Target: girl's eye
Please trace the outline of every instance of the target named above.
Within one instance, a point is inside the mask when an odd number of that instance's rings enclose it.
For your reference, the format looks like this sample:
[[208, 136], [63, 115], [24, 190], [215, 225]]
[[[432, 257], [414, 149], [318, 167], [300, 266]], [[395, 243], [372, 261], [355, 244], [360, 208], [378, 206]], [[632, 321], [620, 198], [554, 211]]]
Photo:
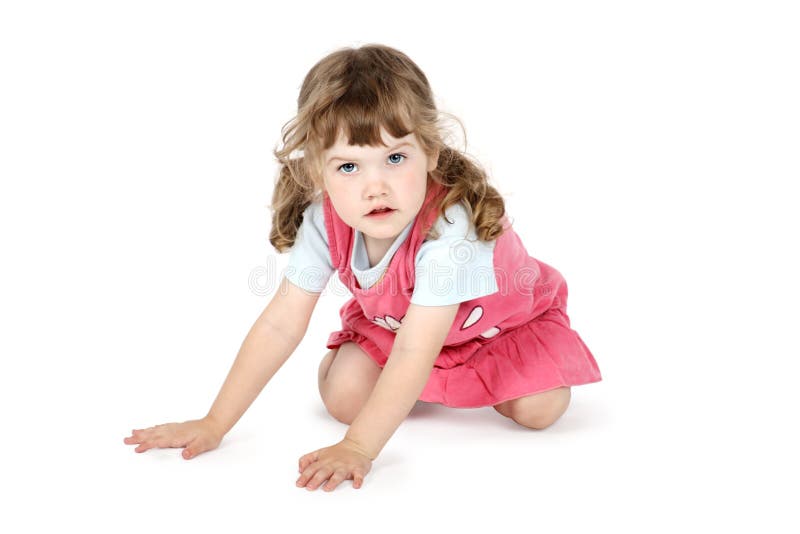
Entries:
[[389, 156], [390, 159], [395, 156], [399, 156], [400, 158], [404, 158], [399, 161], [394, 162], [397, 164], [398, 164], [403, 161], [406, 157], [405, 155], [398, 153], [396, 153]]
[[[407, 156], [403, 154], [399, 153], [394, 153], [388, 157], [393, 166], [399, 165]], [[346, 174], [352, 174], [355, 163], [346, 163], [341, 165], [338, 169]], [[396, 157], [403, 158], [398, 160], [392, 158]]]

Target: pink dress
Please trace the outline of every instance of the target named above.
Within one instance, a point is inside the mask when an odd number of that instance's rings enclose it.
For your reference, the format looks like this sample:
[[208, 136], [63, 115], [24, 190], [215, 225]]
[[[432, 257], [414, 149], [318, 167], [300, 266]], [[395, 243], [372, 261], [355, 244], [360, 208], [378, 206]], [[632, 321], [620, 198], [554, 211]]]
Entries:
[[[576, 331], [572, 330], [566, 311], [567, 285], [561, 274], [550, 266], [529, 256], [505, 215], [502, 220], [504, 233], [497, 239], [494, 250], [494, 268], [498, 291], [489, 295], [462, 302], [426, 385], [418, 400], [463, 408], [482, 407], [564, 386], [572, 386], [601, 381], [601, 375], [595, 359]], [[342, 329], [331, 333], [326, 346], [331, 349], [352, 340], [382, 368], [390, 355], [396, 334], [408, 309], [415, 282], [415, 257], [428, 231], [438, 218], [438, 207], [445, 191], [443, 187], [433, 182], [409, 235], [393, 256], [382, 279], [367, 289], [362, 289], [350, 267], [355, 233], [336, 213], [327, 194], [323, 194], [323, 209], [332, 263], [341, 280], [354, 296], [340, 310]]]

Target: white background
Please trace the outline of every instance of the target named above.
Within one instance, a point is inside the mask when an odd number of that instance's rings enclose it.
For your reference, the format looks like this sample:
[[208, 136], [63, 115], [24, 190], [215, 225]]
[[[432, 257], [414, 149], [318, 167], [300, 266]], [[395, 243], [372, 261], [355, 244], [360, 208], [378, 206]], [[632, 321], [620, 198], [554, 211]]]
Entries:
[[[332, 3], [140, 2], [4, 2], [0, 8], [0, 224], [2, 239], [0, 374], [4, 532], [280, 532], [319, 529], [328, 532], [464, 531], [468, 532], [693, 531], [734, 527], [747, 531], [796, 531], [797, 476], [798, 266], [797, 258], [800, 96], [798, 18], [788, 2], [336, 2]], [[557, 423], [543, 431], [526, 430], [488, 408], [460, 410], [420, 402], [380, 454], [360, 491], [346, 481], [331, 493], [295, 488], [299, 456], [340, 440], [347, 428], [327, 415], [317, 390], [317, 370], [329, 332], [338, 328], [343, 294], [323, 295], [303, 343], [216, 450], [185, 461], [177, 448], [136, 453], [122, 441], [132, 429], [205, 416], [250, 326], [274, 293], [278, 277], [258, 291], [250, 275], [267, 267], [278, 273], [287, 260], [268, 244], [272, 184], [278, 168], [272, 154], [283, 124], [293, 116], [301, 80], [316, 61], [339, 47], [385, 43], [404, 51], [426, 72], [441, 107], [465, 122], [468, 152], [483, 162], [530, 254], [557, 268], [568, 279], [571, 324], [593, 351], [604, 377], [600, 383], [575, 387], [570, 408]]]

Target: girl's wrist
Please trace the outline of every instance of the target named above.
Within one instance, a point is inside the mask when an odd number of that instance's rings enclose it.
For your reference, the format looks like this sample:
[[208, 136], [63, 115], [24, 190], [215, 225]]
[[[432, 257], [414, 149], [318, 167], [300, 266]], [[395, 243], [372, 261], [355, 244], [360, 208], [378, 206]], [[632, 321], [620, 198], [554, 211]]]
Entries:
[[345, 436], [342, 441], [346, 443], [347, 446], [355, 450], [361, 454], [365, 456], [372, 461], [376, 459], [378, 455], [370, 451], [359, 442], [347, 436]]
[[207, 414], [203, 419], [219, 436], [221, 439], [227, 432], [221, 422], [219, 421], [210, 414]]

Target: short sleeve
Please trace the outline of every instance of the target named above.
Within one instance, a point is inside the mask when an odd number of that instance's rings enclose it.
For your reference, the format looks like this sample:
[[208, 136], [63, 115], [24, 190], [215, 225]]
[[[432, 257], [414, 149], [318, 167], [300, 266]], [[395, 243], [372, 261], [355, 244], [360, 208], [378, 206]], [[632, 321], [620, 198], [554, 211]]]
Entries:
[[312, 202], [304, 211], [303, 220], [298, 230], [293, 247], [291, 248], [288, 262], [285, 273], [287, 279], [295, 285], [310, 292], [321, 292], [326, 286], [328, 281], [334, 270], [330, 256], [327, 233], [324, 222], [324, 215], [321, 202]]
[[447, 208], [445, 215], [451, 223], [441, 217], [435, 222], [440, 238], [423, 242], [415, 258], [415, 286], [411, 298], [411, 303], [426, 306], [440, 306], [458, 303], [488, 295], [498, 291], [494, 269], [494, 253], [495, 241], [481, 241], [477, 237], [465, 206], [461, 202]]

